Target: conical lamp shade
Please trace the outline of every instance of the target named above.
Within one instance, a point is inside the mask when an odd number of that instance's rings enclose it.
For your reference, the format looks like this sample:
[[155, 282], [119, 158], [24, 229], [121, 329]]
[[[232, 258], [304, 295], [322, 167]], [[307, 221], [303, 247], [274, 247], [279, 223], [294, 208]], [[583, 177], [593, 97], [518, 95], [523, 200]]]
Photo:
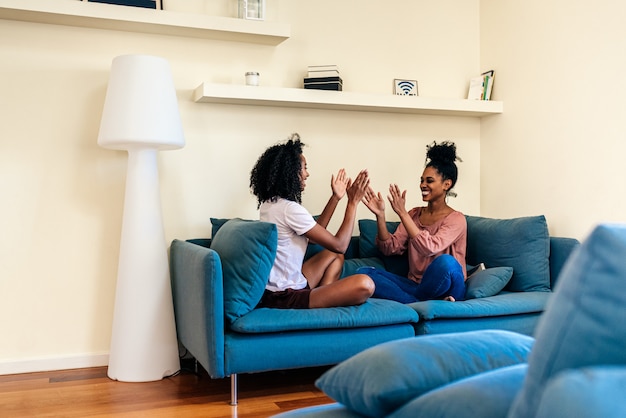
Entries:
[[101, 122], [98, 143], [101, 147], [126, 150], [134, 144], [147, 145], [159, 149], [174, 149], [184, 147], [185, 143], [175, 89], [169, 64], [164, 58], [144, 55], [123, 55], [113, 59]]

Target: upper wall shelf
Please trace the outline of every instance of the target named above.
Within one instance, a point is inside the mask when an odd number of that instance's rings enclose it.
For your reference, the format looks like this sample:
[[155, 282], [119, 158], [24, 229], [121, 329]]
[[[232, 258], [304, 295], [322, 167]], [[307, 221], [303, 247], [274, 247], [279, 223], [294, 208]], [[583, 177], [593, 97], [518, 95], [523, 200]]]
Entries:
[[416, 97], [376, 94], [370, 94], [317, 90], [310, 90], [295, 88], [281, 88], [254, 86], [203, 83], [196, 88], [194, 95], [195, 102], [202, 103], [218, 103], [291, 107], [319, 109], [359, 111], [454, 116], [481, 117], [503, 112], [503, 103], [499, 101], [486, 101]]
[[183, 13], [135, 7], [86, 2], [75, 0], [0, 0], [0, 19], [4, 19], [72, 26], [146, 33], [171, 35], [272, 45], [277, 45], [290, 37], [291, 25], [272, 22], [210, 16], [199, 14]]

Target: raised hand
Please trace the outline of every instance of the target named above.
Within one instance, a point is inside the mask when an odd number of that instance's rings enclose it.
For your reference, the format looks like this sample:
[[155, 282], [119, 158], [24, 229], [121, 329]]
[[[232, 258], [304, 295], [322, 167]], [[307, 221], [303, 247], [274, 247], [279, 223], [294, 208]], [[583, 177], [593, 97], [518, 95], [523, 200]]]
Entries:
[[356, 201], [357, 203], [362, 200], [369, 186], [369, 176], [367, 170], [362, 170], [357, 176], [353, 182], [348, 186], [347, 190], [348, 200], [351, 201]]
[[380, 192], [378, 194], [369, 186], [366, 192], [362, 201], [371, 212], [378, 217], [384, 215], [385, 207], [385, 203]]
[[391, 184], [389, 188], [389, 192], [388, 199], [394, 212], [400, 216], [401, 215], [407, 212], [406, 209], [406, 190], [401, 192], [397, 184]]
[[336, 176], [333, 175], [331, 178], [331, 188], [334, 196], [339, 200], [341, 200], [345, 194], [347, 189], [350, 185], [351, 181], [349, 177], [347, 177], [346, 171], [342, 167], [338, 172]]

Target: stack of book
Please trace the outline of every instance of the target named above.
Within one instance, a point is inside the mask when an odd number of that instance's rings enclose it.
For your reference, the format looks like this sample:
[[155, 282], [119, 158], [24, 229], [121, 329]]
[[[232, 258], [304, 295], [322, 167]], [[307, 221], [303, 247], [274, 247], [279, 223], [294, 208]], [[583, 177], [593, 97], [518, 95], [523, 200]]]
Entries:
[[473, 77], [470, 79], [470, 83], [468, 95], [468, 99], [473, 100], [490, 100], [493, 84], [495, 74], [494, 70], [490, 70], [483, 73], [479, 76]]
[[332, 90], [337, 91], [342, 91], [342, 82], [337, 65], [320, 65], [316, 66], [308, 66], [308, 71], [307, 76], [304, 80], [304, 88], [307, 89]]

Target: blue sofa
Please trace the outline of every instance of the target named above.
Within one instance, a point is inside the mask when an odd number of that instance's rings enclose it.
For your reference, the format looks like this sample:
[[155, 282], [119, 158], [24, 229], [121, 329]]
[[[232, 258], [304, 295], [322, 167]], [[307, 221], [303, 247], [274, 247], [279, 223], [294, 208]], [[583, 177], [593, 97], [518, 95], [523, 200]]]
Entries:
[[[541, 216], [502, 220], [468, 216], [468, 264], [484, 263], [489, 268], [468, 280], [467, 300], [458, 302], [428, 301], [405, 305], [393, 301], [372, 299], [360, 306], [309, 310], [286, 310], [257, 308], [276, 252], [277, 232], [274, 224], [238, 219], [213, 219], [212, 239], [173, 240], [170, 250], [170, 263], [178, 340], [213, 378], [231, 377], [231, 404], [237, 404], [237, 374], [337, 364], [368, 348], [387, 342], [419, 335], [490, 329], [508, 330], [531, 335], [549, 299], [555, 279], [568, 256], [579, 243], [574, 239], [549, 237], [545, 218]], [[373, 220], [360, 220], [360, 235], [354, 238], [347, 252], [343, 275], [349, 275], [362, 265], [377, 266], [401, 273], [407, 266], [406, 257], [383, 257], [374, 245], [376, 226]], [[388, 223], [389, 230], [394, 230], [398, 223]], [[320, 249], [310, 245], [309, 255]]]
[[316, 385], [338, 403], [291, 411], [277, 416], [281, 418], [434, 417], [442, 418], [453, 417], [566, 418], [625, 417], [626, 413], [626, 324], [623, 313], [626, 302], [626, 225], [606, 225], [597, 227], [568, 261], [533, 337], [508, 331], [488, 330], [427, 336], [393, 341], [368, 349], [330, 369], [317, 380]]

